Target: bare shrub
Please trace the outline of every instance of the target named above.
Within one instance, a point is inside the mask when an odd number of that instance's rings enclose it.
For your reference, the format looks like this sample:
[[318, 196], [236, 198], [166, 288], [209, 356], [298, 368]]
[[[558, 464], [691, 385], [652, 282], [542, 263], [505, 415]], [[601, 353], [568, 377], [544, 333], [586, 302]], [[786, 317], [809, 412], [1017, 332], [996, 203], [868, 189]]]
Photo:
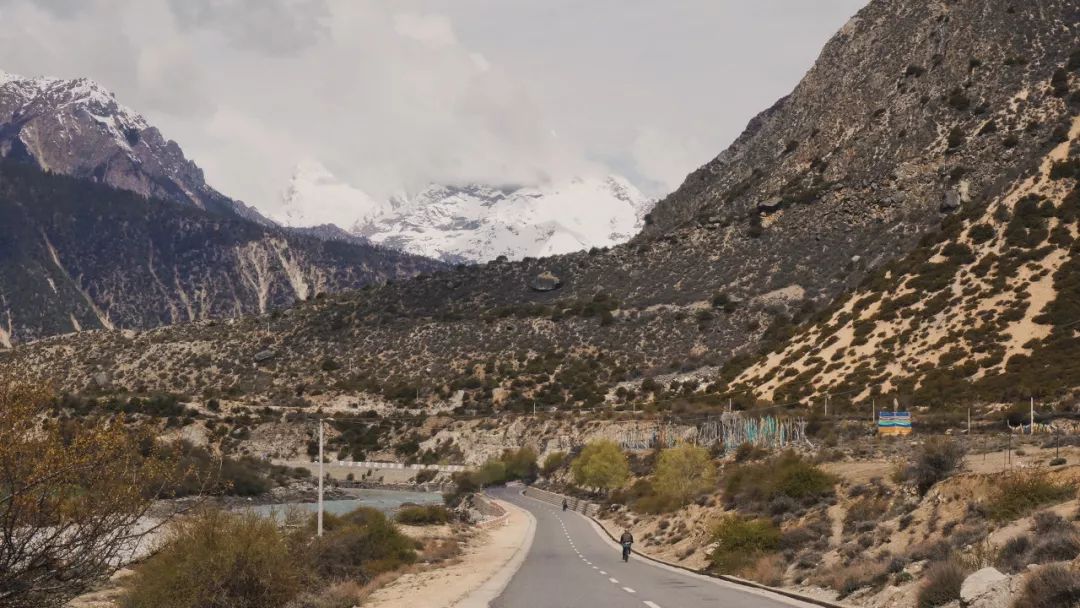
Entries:
[[932, 486], [950, 476], [960, 468], [965, 452], [963, 446], [958, 442], [949, 438], [932, 438], [926, 442], [916, 454], [914, 463], [908, 472], [907, 477], [914, 481], [917, 490], [920, 495], [924, 495]]
[[1080, 573], [1061, 565], [1050, 565], [1039, 569], [1029, 574], [1025, 580], [1024, 587], [1019, 597], [1014, 604], [1014, 608], [1073, 608], [1080, 605]]
[[961, 586], [967, 574], [962, 565], [952, 560], [937, 562], [928, 567], [924, 575], [924, 580], [918, 591], [917, 600], [917, 608], [935, 608], [959, 599]]

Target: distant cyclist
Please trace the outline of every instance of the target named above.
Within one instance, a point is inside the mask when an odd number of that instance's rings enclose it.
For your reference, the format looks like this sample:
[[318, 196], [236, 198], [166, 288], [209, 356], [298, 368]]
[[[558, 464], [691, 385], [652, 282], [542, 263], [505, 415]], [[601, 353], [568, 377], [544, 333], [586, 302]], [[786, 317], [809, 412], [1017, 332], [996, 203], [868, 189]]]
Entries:
[[622, 558], [624, 562], [627, 562], [631, 551], [631, 547], [634, 541], [633, 535], [626, 529], [622, 534], [619, 541], [622, 546]]
[[562, 502], [562, 511], [566, 511], [568, 507], [568, 503], [567, 499], [564, 498]]

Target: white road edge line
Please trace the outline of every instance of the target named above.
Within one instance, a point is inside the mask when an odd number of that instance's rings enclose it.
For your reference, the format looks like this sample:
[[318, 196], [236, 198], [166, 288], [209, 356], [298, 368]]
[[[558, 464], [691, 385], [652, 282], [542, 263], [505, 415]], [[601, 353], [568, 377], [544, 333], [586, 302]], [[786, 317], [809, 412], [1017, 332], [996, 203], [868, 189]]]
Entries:
[[531, 549], [534, 539], [537, 526], [537, 521], [535, 516], [525, 508], [513, 504], [508, 501], [497, 500], [505, 508], [511, 508], [521, 512], [528, 518], [528, 526], [524, 542], [513, 555], [498, 571], [465, 597], [450, 604], [454, 608], [487, 608], [493, 600], [501, 595], [515, 574], [519, 571]]
[[661, 608], [659, 605], [651, 601], [644, 601], [643, 603], [650, 608]]
[[628, 587], [623, 587], [623, 590], [627, 592], [633, 594], [637, 592], [633, 589]]
[[612, 577], [609, 577], [609, 581], [613, 583], [614, 584], [618, 584], [619, 582], [618, 580]]

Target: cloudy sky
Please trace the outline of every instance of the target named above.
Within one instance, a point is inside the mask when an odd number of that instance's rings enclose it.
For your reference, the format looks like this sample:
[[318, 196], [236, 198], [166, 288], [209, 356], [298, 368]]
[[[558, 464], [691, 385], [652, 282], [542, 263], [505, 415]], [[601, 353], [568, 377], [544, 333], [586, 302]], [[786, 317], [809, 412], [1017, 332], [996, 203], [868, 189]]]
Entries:
[[144, 114], [206, 170], [209, 182], [224, 192], [273, 213], [296, 163], [316, 159], [343, 180], [378, 197], [436, 182], [530, 183], [603, 172], [621, 172], [653, 196], [670, 191], [689, 172], [720, 152], [741, 130], [751, 116], [791, 90], [827, 40], [865, 1], [861, 0], [0, 0], [0, 69], [18, 74], [94, 78], [115, 92], [120, 101]]

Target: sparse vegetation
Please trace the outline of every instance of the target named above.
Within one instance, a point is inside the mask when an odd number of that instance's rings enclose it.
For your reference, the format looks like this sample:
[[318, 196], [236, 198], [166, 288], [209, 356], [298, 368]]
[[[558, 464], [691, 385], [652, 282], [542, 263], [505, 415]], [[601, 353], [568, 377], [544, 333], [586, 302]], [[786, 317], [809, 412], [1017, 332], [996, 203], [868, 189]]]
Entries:
[[405, 505], [396, 513], [395, 518], [398, 523], [417, 526], [440, 525], [450, 522], [450, 513], [446, 507], [441, 505]]
[[711, 563], [718, 573], [734, 574], [754, 563], [758, 558], [777, 549], [780, 543], [781, 533], [768, 519], [752, 519], [731, 515], [722, 519], [713, 530], [712, 539], [717, 544], [710, 556]]
[[938, 562], [930, 565], [924, 575], [923, 582], [918, 589], [917, 604], [918, 608], [934, 608], [945, 605], [960, 598], [961, 586], [968, 573], [957, 560], [950, 560]]
[[1046, 505], [1067, 500], [1075, 495], [1075, 488], [1070, 484], [1056, 482], [1041, 475], [1028, 473], [1016, 473], [999, 478], [995, 484], [994, 492], [987, 502], [986, 509], [990, 518], [1001, 521], [1016, 519]]

